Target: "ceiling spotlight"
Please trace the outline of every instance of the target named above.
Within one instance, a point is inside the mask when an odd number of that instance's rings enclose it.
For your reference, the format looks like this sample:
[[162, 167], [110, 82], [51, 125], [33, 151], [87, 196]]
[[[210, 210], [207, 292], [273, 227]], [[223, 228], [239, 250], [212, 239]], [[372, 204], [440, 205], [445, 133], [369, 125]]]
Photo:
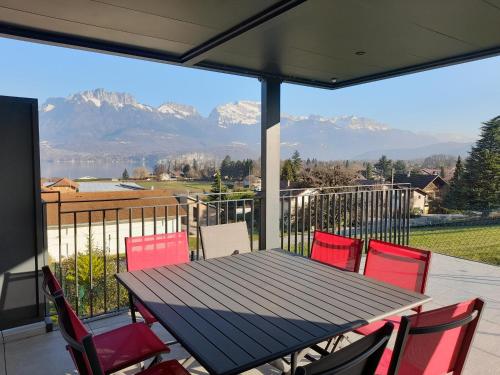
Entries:
[[334, 83], [338, 82], [337, 81], [337, 78], [333, 77], [335, 78], [331, 78], [331, 82]]
[[358, 51], [354, 53], [357, 55], [360, 56], [367, 54], [366, 53], [365, 51]]

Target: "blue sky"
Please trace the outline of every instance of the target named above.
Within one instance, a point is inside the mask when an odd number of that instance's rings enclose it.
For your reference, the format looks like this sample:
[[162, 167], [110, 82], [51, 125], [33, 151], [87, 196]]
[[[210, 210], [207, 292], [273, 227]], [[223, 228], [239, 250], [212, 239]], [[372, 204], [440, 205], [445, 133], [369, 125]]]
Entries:
[[[140, 102], [156, 106], [167, 101], [172, 101], [195, 106], [205, 116], [217, 105], [238, 100], [260, 100], [260, 83], [253, 79], [186, 68], [96, 53], [0, 38], [0, 95], [37, 97], [42, 104], [48, 97], [68, 95], [78, 91], [102, 87], [108, 90], [132, 93]], [[488, 59], [333, 91], [311, 88], [295, 85], [284, 85], [282, 91], [282, 112], [298, 115], [316, 114], [325, 116], [354, 115], [368, 117], [396, 128], [425, 132], [462, 134], [469, 137], [477, 134], [481, 122], [500, 114], [500, 57]]]

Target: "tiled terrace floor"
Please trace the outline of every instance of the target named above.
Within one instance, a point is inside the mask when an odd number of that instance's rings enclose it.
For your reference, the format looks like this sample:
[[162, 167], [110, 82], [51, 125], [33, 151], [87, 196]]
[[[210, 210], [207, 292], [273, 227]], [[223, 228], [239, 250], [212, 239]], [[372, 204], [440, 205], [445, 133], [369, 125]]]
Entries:
[[[425, 309], [436, 307], [479, 296], [485, 300], [487, 305], [466, 367], [465, 374], [500, 374], [500, 267], [491, 266], [436, 254], [434, 254], [428, 286], [427, 294], [433, 297], [433, 302], [427, 305]], [[53, 332], [6, 343], [2, 341], [0, 353], [0, 375], [47, 374], [71, 374], [76, 373], [59, 332]], [[131, 322], [127, 313], [115, 317], [89, 322], [88, 326], [92, 332], [96, 333]], [[183, 359], [187, 357], [187, 353], [178, 345], [174, 345], [168, 357]], [[269, 366], [264, 366], [248, 373], [278, 374], [278, 372]], [[170, 340], [168, 333], [157, 324], [155, 330], [163, 340]], [[191, 373], [199, 375], [204, 373], [203, 369], [195, 364], [188, 369]], [[136, 369], [131, 369], [125, 373], [133, 373]]]

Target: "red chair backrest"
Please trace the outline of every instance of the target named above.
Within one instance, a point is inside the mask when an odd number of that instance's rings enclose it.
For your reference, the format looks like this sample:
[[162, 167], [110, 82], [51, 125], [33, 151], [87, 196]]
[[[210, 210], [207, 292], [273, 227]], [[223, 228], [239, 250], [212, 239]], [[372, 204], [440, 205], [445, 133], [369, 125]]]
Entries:
[[78, 317], [62, 294], [55, 297], [56, 307], [59, 319], [59, 325], [62, 334], [68, 344], [67, 348], [77, 368], [80, 375], [94, 375], [103, 373], [101, 365], [96, 353], [93, 341], [92, 336]]
[[[364, 275], [399, 287], [420, 293], [425, 292], [427, 278], [432, 252], [375, 240], [370, 240], [366, 260], [364, 271]], [[414, 310], [420, 311], [420, 306]]]
[[127, 261], [127, 270], [131, 271], [189, 262], [189, 249], [186, 232], [169, 233], [125, 238]]
[[[55, 297], [55, 294], [61, 291], [62, 289], [60, 284], [48, 266], [43, 266], [42, 269], [44, 277], [43, 282], [43, 288], [44, 293], [49, 293], [48, 297]], [[48, 287], [48, 291], [46, 290]]]
[[484, 304], [480, 298], [402, 318], [389, 371], [390, 374], [398, 374], [410, 375], [417, 374], [438, 375], [451, 373], [458, 374], [462, 372], [472, 340], [476, 330]]
[[359, 269], [362, 251], [363, 241], [359, 239], [355, 239], [329, 233], [316, 230], [314, 233], [314, 237], [311, 254], [311, 258], [320, 262], [343, 269], [354, 272], [358, 272]]

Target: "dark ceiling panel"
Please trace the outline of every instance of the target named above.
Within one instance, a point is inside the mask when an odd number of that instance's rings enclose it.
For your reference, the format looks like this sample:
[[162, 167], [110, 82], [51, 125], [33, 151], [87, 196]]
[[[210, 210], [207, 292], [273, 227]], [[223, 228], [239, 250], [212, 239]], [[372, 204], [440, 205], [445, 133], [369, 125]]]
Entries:
[[140, 12], [152, 14], [159, 16], [183, 21], [211, 28], [220, 32], [225, 30], [263, 10], [278, 2], [278, 0], [181, 0], [98, 0], [99, 2], [114, 5], [118, 7], [134, 10]]
[[[378, 0], [312, 0], [295, 3], [294, 7], [252, 28], [213, 45], [188, 61], [182, 57], [215, 37], [261, 12], [287, 1], [254, 0], [73, 0], [0, 0], [0, 33], [84, 47], [174, 63], [196, 64], [197, 67], [253, 76], [275, 76], [287, 81], [335, 88], [492, 55], [500, 53], [500, 0]], [[330, 83], [334, 76], [338, 83]]]

